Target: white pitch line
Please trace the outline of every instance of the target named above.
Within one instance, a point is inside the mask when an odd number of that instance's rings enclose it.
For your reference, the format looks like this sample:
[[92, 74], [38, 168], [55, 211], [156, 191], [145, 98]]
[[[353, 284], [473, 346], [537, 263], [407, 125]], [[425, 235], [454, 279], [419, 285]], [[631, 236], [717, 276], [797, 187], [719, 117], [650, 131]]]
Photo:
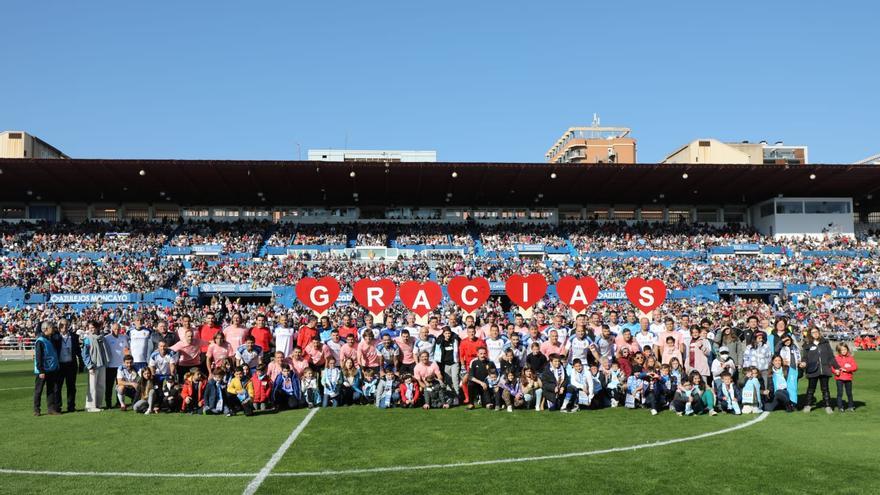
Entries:
[[292, 432], [282, 445], [276, 451], [263, 467], [250, 482], [243, 491], [243, 495], [254, 495], [259, 488], [292, 444], [301, 433], [320, 408], [313, 408]]
[[7, 391], [18, 390], [31, 389], [35, 388], [32, 386], [27, 386], [23, 387], [19, 387], [7, 388], [0, 389], [0, 392]]
[[328, 471], [274, 473], [271, 476], [284, 477], [301, 477], [330, 476], [373, 473], [409, 471], [434, 469], [467, 467], [526, 462], [550, 460], [590, 456], [610, 453], [632, 451], [636, 450], [663, 446], [706, 438], [719, 435], [746, 428], [764, 420], [770, 413], [764, 412], [757, 417], [744, 423], [724, 429], [688, 437], [661, 441], [624, 447], [620, 447], [591, 451], [516, 458], [511, 458], [479, 461], [461, 462], [445, 464], [435, 464], [408, 466], [398, 466]]
[[29, 475], [103, 477], [166, 478], [231, 478], [254, 477], [248, 488], [262, 475], [261, 483], [267, 477], [306, 477], [403, 471], [467, 467], [560, 459], [598, 455], [610, 453], [631, 451], [668, 445], [702, 439], [727, 433], [746, 428], [764, 420], [770, 414], [765, 412], [755, 418], [744, 423], [720, 430], [687, 437], [644, 444], [590, 451], [527, 457], [451, 463], [408, 466], [398, 466], [328, 471], [272, 473], [271, 471], [283, 455], [282, 450], [286, 451], [318, 409], [313, 409], [291, 434], [285, 442], [259, 473], [148, 473], [126, 472], [92, 472], [25, 470], [0, 468], [0, 474]]

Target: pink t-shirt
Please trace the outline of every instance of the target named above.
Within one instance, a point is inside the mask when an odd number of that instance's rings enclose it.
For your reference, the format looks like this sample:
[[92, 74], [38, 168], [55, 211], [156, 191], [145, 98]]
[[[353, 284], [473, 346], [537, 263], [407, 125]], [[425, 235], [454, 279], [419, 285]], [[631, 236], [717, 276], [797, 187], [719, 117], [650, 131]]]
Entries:
[[244, 342], [244, 340], [249, 333], [249, 329], [242, 327], [237, 327], [229, 324], [223, 331], [226, 340], [233, 349], [238, 349]]
[[274, 360], [270, 362], [267, 366], [267, 372], [271, 379], [273, 383], [277, 377], [281, 374], [283, 364], [292, 365], [289, 359], [286, 358], [282, 360], [281, 365], [277, 364]]
[[358, 344], [358, 363], [360, 366], [371, 367], [379, 367], [379, 356], [375, 346], [364, 341], [363, 341]]
[[201, 341], [194, 341], [188, 345], [183, 341], [179, 341], [170, 348], [178, 354], [178, 366], [187, 367], [198, 366], [201, 364], [200, 345]]
[[345, 362], [348, 358], [352, 359], [357, 366], [357, 343], [351, 346], [347, 343], [340, 348], [340, 361]]
[[[193, 340], [200, 340], [200, 329], [191, 327], [187, 330], [192, 330], [193, 334]], [[181, 342], [184, 338], [185, 333], [187, 329], [182, 327], [178, 327], [177, 332], [178, 337]]]
[[413, 364], [415, 361], [413, 354], [414, 340], [410, 336], [409, 343], [405, 342], [402, 337], [398, 337], [395, 341], [400, 349], [401, 353], [401, 364]]
[[437, 364], [432, 362], [427, 365], [420, 363], [416, 364], [413, 371], [413, 376], [416, 380], [420, 381], [424, 381], [427, 376], [434, 375], [438, 380], [442, 380], [442, 376], [440, 372], [439, 368]]
[[291, 368], [296, 372], [297, 376], [302, 377], [304, 370], [309, 367], [309, 363], [308, 359], [304, 358], [297, 360], [290, 358], [291, 364]]
[[563, 342], [559, 342], [556, 344], [552, 344], [549, 340], [541, 344], [540, 348], [541, 352], [549, 359], [550, 354], [558, 354], [563, 355], [565, 347]]
[[235, 352], [229, 343], [224, 343], [222, 346], [212, 342], [207, 348], [206, 355], [212, 359], [212, 364], [216, 366], [225, 359], [228, 358], [234, 357]]
[[315, 347], [314, 343], [309, 343], [303, 351], [309, 356], [309, 361], [317, 366], [323, 366], [325, 362], [324, 355], [323, 344], [319, 344], [319, 346]]

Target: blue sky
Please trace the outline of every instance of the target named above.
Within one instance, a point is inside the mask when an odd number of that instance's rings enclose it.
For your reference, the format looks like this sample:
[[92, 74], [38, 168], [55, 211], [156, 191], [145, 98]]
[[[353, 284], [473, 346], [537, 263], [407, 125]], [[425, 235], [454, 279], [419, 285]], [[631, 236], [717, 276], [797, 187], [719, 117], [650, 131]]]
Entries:
[[809, 144], [811, 162], [847, 163], [880, 152], [877, 19], [880, 9], [875, 3], [781, 2], [412, 2], [198, 2], [47, 2], [12, 2], [4, 6], [0, 36], [6, 57], [0, 69], [0, 128], [31, 131], [74, 157], [248, 159], [296, 159], [298, 142], [304, 158], [307, 148], [435, 149], [443, 161], [543, 161], [545, 152], [568, 126], [589, 124], [595, 111], [605, 125], [629, 125], [638, 141], [639, 162], [658, 161], [681, 144], [702, 137]]

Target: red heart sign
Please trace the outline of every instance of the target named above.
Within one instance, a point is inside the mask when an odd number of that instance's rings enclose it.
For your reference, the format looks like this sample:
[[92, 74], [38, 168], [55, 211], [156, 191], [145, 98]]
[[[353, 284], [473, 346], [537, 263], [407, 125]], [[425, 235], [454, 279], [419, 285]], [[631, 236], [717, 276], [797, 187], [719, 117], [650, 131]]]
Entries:
[[309, 277], [303, 278], [297, 283], [295, 288], [297, 299], [303, 304], [318, 313], [321, 313], [334, 304], [339, 296], [340, 288], [338, 282], [332, 277], [327, 276], [320, 279]]
[[528, 309], [543, 298], [546, 292], [548, 285], [546, 279], [543, 275], [535, 273], [527, 276], [516, 274], [509, 277], [505, 284], [505, 289], [509, 298], [521, 308]]
[[400, 298], [404, 305], [422, 318], [440, 304], [442, 297], [442, 289], [439, 284], [433, 281], [428, 281], [421, 283], [414, 281], [409, 281], [402, 283], [399, 289]]
[[556, 289], [561, 301], [575, 311], [579, 313], [583, 311], [598, 297], [599, 289], [598, 284], [594, 278], [589, 276], [578, 278], [571, 276], [566, 276], [559, 279], [556, 284]]
[[357, 281], [353, 286], [353, 295], [357, 302], [368, 309], [374, 316], [383, 311], [393, 303], [396, 291], [396, 287], [393, 281], [387, 278], [376, 280], [366, 278]]
[[464, 276], [458, 276], [451, 279], [447, 286], [448, 295], [459, 307], [463, 308], [466, 312], [470, 313], [482, 306], [488, 300], [490, 293], [490, 286], [488, 280], [482, 277], [470, 279]]
[[664, 301], [667, 294], [667, 290], [665, 285], [660, 279], [653, 279], [648, 281], [639, 277], [635, 277], [628, 280], [625, 286], [625, 291], [630, 302], [643, 312], [647, 313], [661, 305]]

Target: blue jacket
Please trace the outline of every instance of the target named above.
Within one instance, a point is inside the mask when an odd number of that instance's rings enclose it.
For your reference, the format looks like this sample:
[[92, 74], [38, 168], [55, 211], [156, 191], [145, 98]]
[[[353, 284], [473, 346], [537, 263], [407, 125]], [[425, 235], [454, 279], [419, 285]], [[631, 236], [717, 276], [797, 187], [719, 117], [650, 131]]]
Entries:
[[280, 374], [276, 377], [273, 388], [273, 398], [277, 404], [279, 395], [287, 396], [291, 395], [298, 400], [302, 400], [302, 395], [300, 385], [300, 378], [295, 372], [291, 371], [289, 377], [291, 382], [292, 394], [282, 389], [282, 384], [284, 379], [283, 375]]
[[37, 375], [56, 371], [60, 368], [58, 354], [52, 342], [42, 335], [35, 340], [34, 355], [34, 374]]

